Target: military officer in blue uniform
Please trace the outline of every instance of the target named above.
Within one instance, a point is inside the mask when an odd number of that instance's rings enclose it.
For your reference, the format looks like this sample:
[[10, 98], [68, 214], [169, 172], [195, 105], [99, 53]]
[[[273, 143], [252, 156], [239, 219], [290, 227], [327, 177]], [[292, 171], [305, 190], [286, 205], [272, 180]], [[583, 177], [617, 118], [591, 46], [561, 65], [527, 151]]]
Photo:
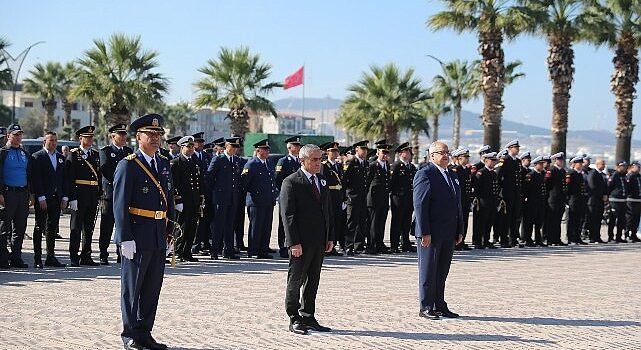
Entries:
[[[101, 185], [102, 179], [99, 153], [91, 147], [93, 143], [94, 126], [86, 126], [75, 131], [80, 141], [79, 147], [71, 150], [65, 162], [65, 171], [68, 181], [69, 206], [71, 210], [70, 237], [69, 251], [72, 268], [82, 265], [95, 266], [100, 265], [91, 258], [91, 245], [99, 199], [102, 193]], [[80, 256], [78, 254], [81, 247]]]
[[[285, 140], [288, 153], [288, 155], [279, 159], [276, 165], [275, 172], [275, 184], [279, 192], [284, 179], [298, 170], [301, 165], [298, 156], [301, 145], [300, 140], [300, 136], [294, 136]], [[285, 245], [285, 234], [281, 215], [279, 215], [278, 241], [279, 249], [279, 254], [281, 258], [289, 258], [288, 248]]]
[[640, 169], [641, 165], [637, 162], [633, 162], [628, 170], [628, 174], [626, 178], [628, 185], [627, 202], [626, 221], [627, 225], [626, 234], [630, 242], [641, 242], [637, 236], [641, 214], [641, 178]]
[[456, 251], [473, 249], [467, 245], [465, 241], [467, 234], [469, 218], [469, 214], [472, 201], [472, 177], [476, 174], [472, 172], [472, 166], [469, 162], [469, 149], [465, 148], [460, 148], [452, 152], [452, 157], [454, 164], [451, 169], [457, 176], [461, 190], [461, 206], [463, 226], [463, 240], [455, 247]]
[[[629, 165], [626, 161], [622, 161], [617, 164], [616, 170], [608, 180], [608, 188], [610, 207], [608, 230], [608, 242], [619, 243], [628, 243], [622, 236], [627, 226], [626, 220], [628, 185], [626, 178], [627, 169]], [[615, 240], [614, 228], [617, 227], [616, 238]]]
[[410, 144], [406, 142], [398, 146], [394, 151], [399, 155], [399, 159], [391, 165], [390, 176], [391, 221], [390, 236], [391, 253], [408, 252], [416, 252], [416, 247], [412, 246], [412, 242], [409, 238], [413, 212], [413, 180], [417, 170], [415, 166], [411, 162], [412, 153]]
[[165, 267], [167, 220], [174, 218], [174, 203], [172, 182], [169, 160], [164, 156], [157, 153], [164, 130], [162, 127], [163, 117], [156, 114], [148, 114], [133, 121], [130, 126], [130, 130], [135, 133], [140, 148], [120, 162], [116, 169], [113, 182], [114, 192], [115, 242], [121, 246], [122, 261], [121, 268], [121, 309], [123, 324], [122, 339], [126, 349], [167, 349], [166, 345], [156, 342], [151, 333], [154, 324]]
[[180, 148], [177, 144], [177, 142], [183, 137], [181, 136], [174, 136], [176, 137], [168, 138], [166, 141], [169, 151], [169, 157], [168, 157], [170, 160], [180, 156]]
[[367, 223], [368, 219], [367, 206], [367, 184], [366, 180], [369, 167], [366, 158], [368, 151], [368, 140], [364, 140], [353, 144], [352, 149], [355, 155], [343, 164], [344, 173], [343, 180], [345, 187], [348, 200], [347, 215], [347, 230], [345, 238], [346, 249], [344, 254], [349, 256], [359, 253], [364, 250], [364, 238], [367, 233]]
[[253, 145], [256, 150], [256, 156], [249, 160], [245, 165], [241, 175], [241, 181], [243, 186], [247, 193], [246, 198], [246, 204], [249, 209], [250, 220], [249, 231], [249, 244], [247, 254], [249, 258], [254, 256], [260, 259], [271, 259], [273, 255], [270, 255], [269, 246], [273, 216], [273, 210], [278, 194], [274, 180], [275, 176], [268, 163], [268, 159], [270, 148], [268, 138], [258, 142]]
[[[545, 180], [546, 172], [544, 168], [546, 161], [543, 156], [538, 156], [533, 159], [534, 168], [525, 174], [523, 185], [523, 194], [524, 198], [522, 227], [521, 236], [521, 241], [526, 247], [539, 246], [544, 246], [542, 236], [542, 229], [544, 220], [545, 208], [545, 203], [547, 199], [547, 190]], [[532, 232], [534, 229], [534, 242], [532, 239]]]
[[240, 147], [239, 138], [236, 137], [232, 138], [227, 138], [225, 142], [225, 151], [221, 154], [214, 156], [205, 175], [205, 181], [212, 192], [205, 194], [213, 197], [213, 202], [215, 210], [212, 241], [212, 249], [210, 253], [212, 259], [217, 261], [219, 252], [222, 251], [223, 258], [235, 260], [241, 258], [236, 254], [234, 242], [234, 226], [236, 222], [237, 208], [239, 204], [241, 191], [238, 189], [241, 185], [240, 180], [241, 171], [239, 158], [236, 154]]
[[[196, 235], [195, 245], [191, 252], [195, 254], [197, 253], [208, 254], [211, 249], [210, 240], [212, 233], [211, 225], [212, 223], [215, 210], [214, 210], [211, 196], [206, 196], [202, 212], [203, 214], [199, 222]], [[205, 151], [204, 147], [205, 145], [204, 132], [199, 132], [190, 136], [194, 137], [194, 154], [191, 156], [200, 163], [201, 169], [208, 169], [211, 159], [211, 155]], [[208, 193], [210, 190], [205, 184], [204, 191]]]
[[568, 206], [567, 235], [569, 244], [576, 244], [585, 245], [588, 244], [581, 239], [581, 230], [587, 209], [587, 203], [588, 197], [587, 186], [583, 172], [583, 159], [580, 155], [570, 159], [571, 167], [568, 172], [567, 182], [568, 194]]
[[[248, 250], [244, 242], [245, 230], [245, 219], [248, 214], [245, 200], [246, 196], [246, 192], [242, 185], [238, 186], [239, 196], [239, 202], [236, 211], [234, 227], [235, 245], [235, 249], [236, 253]], [[243, 148], [243, 140], [238, 136], [239, 144], [239, 149], [237, 152], [239, 169], [244, 169], [245, 164], [249, 161], [244, 157], [242, 152]], [[231, 137], [237, 137], [236, 135]]]
[[212, 141], [213, 149], [213, 156], [217, 156], [224, 153], [226, 146], [227, 140], [223, 137], [222, 137]]
[[565, 156], [563, 152], [559, 152], [550, 157], [554, 163], [551, 167], [549, 177], [548, 175], [546, 183], [548, 190], [548, 197], [545, 227], [548, 245], [559, 246], [564, 246], [568, 245], [561, 241], [561, 223], [565, 210], [565, 206], [567, 202], [567, 173], [564, 167], [565, 160]]
[[391, 145], [385, 144], [386, 140], [382, 140], [376, 144], [376, 160], [370, 163], [366, 181], [367, 191], [367, 205], [370, 219], [369, 238], [367, 245], [366, 253], [371, 254], [390, 254], [390, 249], [384, 243], [384, 239], [385, 225], [390, 205], [390, 173], [389, 154]]
[[[100, 265], [109, 265], [108, 256], [108, 248], [111, 241], [114, 226], [113, 205], [113, 178], [116, 167], [119, 161], [133, 152], [131, 148], [127, 146], [127, 141], [128, 137], [126, 124], [118, 124], [109, 128], [112, 143], [102, 148], [99, 153], [100, 163], [100, 169], [102, 176], [102, 187], [103, 191], [99, 241], [100, 261]], [[120, 262], [120, 257], [117, 253], [117, 262]]]

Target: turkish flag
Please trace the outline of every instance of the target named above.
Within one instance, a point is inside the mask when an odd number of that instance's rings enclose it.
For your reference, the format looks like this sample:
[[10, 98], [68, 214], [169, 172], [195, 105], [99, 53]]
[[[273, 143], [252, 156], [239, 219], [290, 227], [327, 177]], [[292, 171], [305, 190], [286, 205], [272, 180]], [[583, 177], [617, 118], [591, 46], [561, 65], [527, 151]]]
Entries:
[[301, 67], [301, 68], [291, 75], [287, 76], [285, 79], [283, 88], [284, 90], [303, 84], [304, 78], [304, 66]]

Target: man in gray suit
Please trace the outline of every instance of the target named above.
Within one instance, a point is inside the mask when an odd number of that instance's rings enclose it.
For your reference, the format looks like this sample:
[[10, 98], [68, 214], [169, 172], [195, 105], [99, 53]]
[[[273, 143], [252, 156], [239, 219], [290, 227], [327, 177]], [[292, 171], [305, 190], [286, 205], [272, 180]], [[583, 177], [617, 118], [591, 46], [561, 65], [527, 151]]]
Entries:
[[439, 142], [435, 142], [430, 145], [429, 150], [430, 163], [415, 174], [413, 185], [413, 201], [416, 220], [415, 233], [417, 240], [419, 272], [419, 297], [420, 307], [419, 316], [429, 319], [439, 319], [440, 317], [457, 318], [459, 315], [449, 310], [444, 298], [445, 283], [449, 270], [455, 245], [460, 243], [463, 238], [463, 228], [462, 211], [460, 199], [461, 194], [459, 182], [456, 174], [447, 169], [450, 153], [446, 144]]
[[[310, 144], [302, 147], [299, 154], [302, 164], [301, 168], [283, 180], [280, 195], [281, 214], [285, 235], [285, 245], [289, 251], [289, 266], [287, 282], [285, 306], [290, 320], [289, 331], [298, 334], [307, 334], [308, 330], [312, 330], [320, 332], [328, 332], [332, 329], [320, 325], [315, 317], [315, 301], [319, 283], [321, 269], [325, 252], [332, 252], [334, 239], [333, 216], [330, 200], [329, 191], [326, 180], [320, 173], [321, 161], [321, 151], [319, 147]], [[300, 297], [302, 286], [302, 304]]]

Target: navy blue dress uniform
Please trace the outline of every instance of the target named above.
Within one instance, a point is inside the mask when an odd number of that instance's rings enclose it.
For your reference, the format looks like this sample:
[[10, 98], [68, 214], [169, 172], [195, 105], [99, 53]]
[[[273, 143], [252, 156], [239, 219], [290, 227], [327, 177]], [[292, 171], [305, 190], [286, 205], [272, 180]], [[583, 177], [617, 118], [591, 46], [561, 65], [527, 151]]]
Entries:
[[[335, 247], [337, 242], [345, 250], [345, 244], [346, 214], [343, 206], [346, 201], [345, 189], [343, 186], [343, 168], [341, 163], [335, 160], [334, 161], [327, 159], [322, 162], [320, 172], [326, 180], [329, 191], [330, 202], [332, 207], [333, 217], [334, 224], [332, 228], [335, 239]], [[340, 150], [337, 142], [329, 142], [320, 148], [328, 152]]]
[[[526, 246], [544, 246], [542, 235], [542, 230], [545, 217], [545, 208], [547, 197], [547, 189], [545, 179], [546, 171], [542, 168], [540, 171], [535, 168], [525, 174], [523, 185], [523, 193], [524, 199], [522, 225], [521, 240]], [[546, 161], [541, 155], [533, 159], [533, 164], [543, 163]], [[534, 240], [532, 240], [532, 232], [534, 229]]]
[[[549, 176], [547, 177], [548, 197], [546, 212], [545, 229], [547, 241], [548, 245], [557, 245], [562, 246], [566, 244], [561, 241], [561, 222], [567, 201], [567, 184], [568, 178], [565, 168], [553, 164], [551, 167]], [[552, 161], [564, 158], [564, 152], [559, 152], [550, 157]]]
[[[469, 250], [470, 248], [466, 245], [465, 240], [467, 234], [469, 219], [469, 215], [472, 202], [473, 194], [472, 179], [475, 174], [476, 170], [471, 164], [467, 164], [464, 166], [460, 164], [453, 164], [450, 168], [457, 175], [461, 189], [461, 206], [463, 226], [463, 240], [460, 244], [456, 246], [456, 250]], [[459, 157], [469, 157], [469, 149], [464, 148], [460, 148], [452, 152], [452, 157], [456, 158]]]
[[[617, 165], [617, 169], [608, 180], [608, 188], [610, 208], [608, 227], [608, 241], [613, 242], [622, 243], [626, 242], [622, 237], [623, 233], [626, 229], [626, 219], [628, 188], [626, 178], [626, 172], [628, 165], [626, 162], [619, 162]], [[614, 228], [617, 227], [616, 240], [614, 236]]]
[[[392, 252], [396, 253], [400, 250], [404, 252], [412, 251], [416, 251], [410, 239], [410, 235], [413, 212], [413, 180], [417, 170], [416, 166], [410, 162], [405, 162], [399, 159], [391, 165], [389, 186], [390, 190], [391, 208], [390, 247]], [[395, 150], [396, 153], [411, 149], [411, 146], [406, 142], [398, 146]]]
[[[370, 223], [369, 232], [369, 240], [367, 244], [366, 252], [370, 254], [389, 253], [389, 247], [385, 246], [384, 241], [385, 226], [390, 206], [390, 166], [389, 162], [376, 159], [370, 163], [366, 181], [367, 189], [367, 205], [369, 212]], [[377, 151], [388, 154], [391, 146], [383, 143], [376, 144]]]
[[[180, 261], [185, 261], [194, 262], [198, 260], [192, 256], [191, 250], [195, 237], [196, 231], [201, 215], [201, 206], [204, 200], [203, 183], [203, 175], [204, 169], [201, 168], [201, 163], [192, 157], [188, 156], [181, 152], [180, 156], [170, 160], [170, 165], [172, 177], [172, 182], [174, 185], [174, 199], [176, 205], [182, 204], [182, 211], [177, 213], [177, 221], [181, 228], [182, 232], [182, 236], [176, 243], [176, 254], [180, 257]], [[193, 144], [193, 136], [185, 136], [180, 139], [177, 144], [181, 147]]]
[[[71, 149], [65, 162], [65, 171], [67, 175], [70, 202], [77, 200], [78, 211], [71, 210], [70, 237], [69, 252], [72, 266], [83, 265], [93, 266], [100, 265], [91, 259], [91, 246], [100, 197], [102, 193], [101, 183], [102, 179], [100, 167], [100, 153], [92, 148], [85, 150], [78, 147]], [[90, 125], [76, 131], [76, 136], [93, 136], [95, 127]]]
[[[244, 242], [245, 230], [245, 219], [248, 215], [248, 211], [245, 200], [246, 196], [246, 190], [243, 188], [241, 180], [241, 186], [238, 186], [239, 198], [239, 202], [236, 209], [234, 228], [235, 244], [235, 249], [236, 253], [240, 253], [242, 251], [246, 251], [247, 247]], [[247, 158], [240, 156], [238, 158], [238, 165], [239, 169], [244, 169], [245, 164], [249, 161]], [[240, 142], [241, 150], [243, 149], [242, 140], [238, 142]]]
[[[277, 190], [280, 192], [281, 187], [284, 179], [298, 170], [301, 166], [300, 161], [297, 155], [289, 154], [281, 158], [277, 162], [275, 172], [275, 182]], [[279, 255], [284, 258], [288, 258], [288, 251], [285, 245], [285, 233], [283, 225], [282, 216], [279, 214], [278, 237]], [[293, 136], [285, 140], [285, 143], [300, 146], [300, 136]]]
[[[165, 260], [167, 244], [167, 219], [174, 219], [174, 203], [171, 173], [169, 159], [159, 154], [145, 155], [140, 149], [119, 162], [115, 172], [113, 185], [114, 191], [115, 244], [135, 242], [135, 252], [132, 260], [123, 257], [121, 267], [121, 309], [123, 324], [122, 338], [127, 349], [149, 348], [158, 349], [167, 348], [161, 344], [156, 343], [151, 334], [155, 319], [165, 266]], [[129, 127], [132, 132], [144, 132], [163, 133], [162, 116], [155, 114], [149, 114], [134, 120]]]
[[[247, 193], [246, 198], [246, 204], [249, 209], [250, 220], [249, 231], [248, 257], [255, 256], [259, 258], [272, 258], [269, 249], [273, 216], [273, 210], [278, 194], [274, 180], [275, 175], [268, 164], [268, 160], [263, 160], [257, 157], [254, 157], [245, 164], [241, 177], [241, 182]], [[264, 139], [254, 144], [254, 148], [270, 148], [268, 140]]]
[[634, 161], [631, 166], [635, 168], [636, 170], [629, 173], [626, 178], [628, 186], [628, 190], [626, 202], [627, 206], [626, 217], [627, 228], [626, 233], [630, 242], [638, 242], [640, 241], [637, 235], [641, 214], [641, 175], [639, 171], [640, 164]]
[[[238, 259], [235, 249], [235, 239], [234, 232], [239, 203], [241, 199], [240, 194], [239, 187], [241, 187], [241, 170], [239, 157], [235, 155], [231, 155], [223, 153], [214, 157], [205, 175], [205, 181], [212, 192], [208, 194], [213, 196], [213, 203], [215, 209], [211, 256], [212, 259], [218, 259], [218, 252], [222, 252], [224, 258], [231, 259]], [[236, 148], [240, 148], [239, 138], [228, 138], [226, 141]]]
[[[20, 146], [16, 147], [6, 144], [0, 150], [0, 194], [4, 199], [4, 205], [0, 230], [0, 268], [9, 268], [9, 262], [11, 267], [24, 268], [29, 266], [22, 260], [22, 246], [27, 224], [27, 219], [29, 212], [29, 199], [31, 190], [32, 172], [32, 162], [29, 153]], [[11, 124], [6, 132], [17, 134], [23, 132], [18, 124]], [[7, 243], [10, 238], [11, 255], [7, 249]]]
[[[483, 160], [484, 155], [491, 152], [491, 147], [488, 145], [484, 145], [479, 149], [478, 153], [480, 158], [478, 162], [472, 165], [471, 171], [472, 179], [472, 188], [474, 194], [477, 188], [476, 183], [476, 171], [480, 170], [485, 167]], [[479, 209], [478, 200], [475, 194], [472, 198], [472, 233], [473, 237], [482, 237], [480, 221], [478, 217]]]
[[[196, 235], [195, 246], [192, 251], [194, 253], [207, 251], [211, 251], [210, 240], [213, 233], [212, 227], [212, 223], [214, 219], [215, 211], [213, 204], [213, 200], [210, 196], [206, 196], [202, 212], [202, 216], [199, 222]], [[197, 146], [204, 143], [204, 132], [199, 132], [192, 135], [196, 144], [196, 149], [192, 157], [200, 162], [201, 169], [208, 169], [211, 159], [211, 154], [204, 151], [204, 145], [201, 147]], [[211, 190], [205, 183], [204, 192], [208, 194]]]
[[[493, 169], [489, 169], [485, 166], [481, 169], [476, 171], [476, 181], [475, 196], [477, 200], [478, 212], [477, 216], [479, 227], [478, 232], [473, 232], [473, 244], [476, 249], [491, 248], [496, 248], [490, 241], [490, 233], [496, 217], [497, 209], [502, 199], [501, 196], [497, 172]], [[483, 154], [483, 158], [493, 159], [496, 160], [496, 153], [491, 152]]]
[[498, 172], [499, 182], [502, 192], [502, 197], [505, 203], [506, 232], [509, 242], [500, 241], [502, 246], [508, 245], [512, 247], [517, 246], [520, 233], [520, 221], [522, 198], [522, 169], [520, 159], [509, 154], [509, 148], [520, 148], [518, 140], [513, 140], [506, 145], [505, 149], [508, 151], [504, 158], [503, 163]]
[[[108, 248], [111, 241], [114, 226], [113, 205], [113, 178], [117, 164], [125, 157], [133, 153], [133, 151], [129, 146], [118, 147], [112, 143], [102, 148], [99, 153], [100, 163], [100, 169], [102, 176], [102, 189], [103, 191], [102, 202], [99, 240], [100, 260], [101, 265], [108, 265]], [[127, 128], [126, 124], [117, 124], [108, 129], [109, 133], [122, 133], [127, 134]], [[117, 260], [120, 261], [120, 255]]]
[[[64, 163], [65, 159], [63, 155], [56, 151], [51, 154], [44, 148], [32, 154], [32, 189], [37, 201], [34, 205], [35, 221], [33, 240], [34, 250], [34, 261], [36, 267], [42, 267], [42, 241], [43, 233], [46, 238], [46, 258], [44, 266], [55, 267], [62, 267], [67, 266], [58, 261], [55, 256], [55, 240], [59, 230], [59, 224], [61, 208], [61, 201], [68, 202], [67, 183], [64, 171]], [[43, 200], [47, 205], [46, 210], [42, 210], [37, 202]]]
[[604, 243], [601, 239], [600, 231], [605, 207], [605, 196], [607, 199], [608, 191], [608, 186], [607, 175], [597, 169], [593, 169], [587, 176], [589, 198], [587, 203], [588, 219], [588, 224], [587, 222], [590, 243]]
[[[176, 137], [168, 138], [166, 141], [167, 145], [173, 145], [177, 146], [177, 142], [183, 137], [181, 136], [174, 136]], [[169, 154], [168, 159], [173, 159], [179, 156], [180, 155], [180, 151], [175, 154], [170, 151]]]
[[[351, 255], [364, 250], [364, 239], [366, 235], [367, 221], [367, 194], [368, 190], [367, 185], [367, 180], [369, 165], [367, 161], [354, 156], [351, 160], [347, 161], [343, 166], [344, 173], [343, 180], [345, 187], [348, 201], [347, 214], [347, 230], [345, 239], [346, 255]], [[352, 147], [355, 151], [357, 147], [366, 148], [369, 141], [365, 140], [355, 143]]]
[[[588, 188], [582, 169], [577, 170], [573, 168], [569, 170], [567, 175], [568, 199], [568, 212], [567, 229], [568, 243], [583, 244], [588, 244], [581, 239], [581, 231], [585, 214], [587, 210]], [[583, 157], [575, 157], [571, 159], [571, 164], [583, 164]]]

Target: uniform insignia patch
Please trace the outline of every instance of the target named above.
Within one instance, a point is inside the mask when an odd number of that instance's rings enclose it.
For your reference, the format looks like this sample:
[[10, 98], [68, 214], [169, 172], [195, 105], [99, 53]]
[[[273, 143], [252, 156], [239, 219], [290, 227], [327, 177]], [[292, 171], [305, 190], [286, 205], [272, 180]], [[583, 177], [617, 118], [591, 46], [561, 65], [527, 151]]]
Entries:
[[145, 194], [147, 194], [149, 190], [149, 188], [145, 186], [146, 187], [142, 187], [142, 192]]
[[321, 180], [320, 182], [322, 186], [326, 186], [326, 180], [322, 179]]
[[111, 153], [111, 157], [114, 158], [115, 157], [115, 153]]

